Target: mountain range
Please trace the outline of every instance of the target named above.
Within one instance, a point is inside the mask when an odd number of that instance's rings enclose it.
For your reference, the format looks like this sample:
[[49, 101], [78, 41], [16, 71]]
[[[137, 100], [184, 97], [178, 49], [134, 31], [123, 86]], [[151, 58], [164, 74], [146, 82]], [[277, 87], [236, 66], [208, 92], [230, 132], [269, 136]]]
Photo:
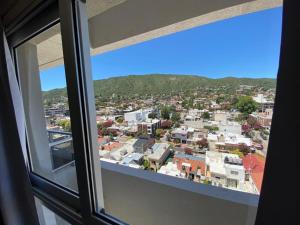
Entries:
[[[147, 75], [132, 75], [116, 77], [100, 80], [94, 80], [94, 91], [96, 97], [109, 97], [113, 95], [122, 96], [148, 95], [154, 94], [159, 95], [176, 93], [191, 90], [200, 90], [204, 88], [222, 88], [228, 90], [229, 92], [239, 89], [240, 85], [246, 85], [259, 87], [267, 89], [274, 88], [276, 87], [276, 79], [266, 78], [243, 78], [229, 77], [214, 79], [202, 76], [166, 74], [151, 74]], [[62, 88], [60, 89], [55, 89], [43, 92], [44, 99], [47, 100], [60, 98], [62, 96], [66, 96], [66, 88]]]

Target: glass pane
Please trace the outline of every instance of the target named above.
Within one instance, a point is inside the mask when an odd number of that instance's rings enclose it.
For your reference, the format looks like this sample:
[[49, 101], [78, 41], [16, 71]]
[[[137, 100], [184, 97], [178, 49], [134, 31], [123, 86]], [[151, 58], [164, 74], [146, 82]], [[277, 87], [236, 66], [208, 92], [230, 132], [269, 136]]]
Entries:
[[[112, 1], [104, 5], [92, 0], [87, 0], [87, 11], [89, 18], [89, 30], [95, 101], [99, 159], [101, 168], [94, 166], [95, 174], [101, 174], [104, 205], [104, 212], [130, 224], [185, 224], [187, 220], [192, 224], [197, 224], [204, 218], [203, 224], [254, 224], [259, 196], [261, 189], [273, 112], [280, 47], [282, 7], [279, 1], [277, 5], [268, 3], [263, 7], [256, 1], [233, 5], [228, 1], [221, 2], [216, 10], [211, 3], [189, 5], [189, 1], [176, 1], [171, 7], [164, 1], [155, 4], [151, 1]], [[221, 213], [217, 216], [211, 215], [216, 211]]]
[[40, 225], [72, 225], [66, 221], [49, 209], [37, 198], [35, 196], [35, 202], [38, 215], [38, 217]]
[[16, 49], [20, 82], [25, 110], [28, 144], [33, 172], [34, 172], [50, 180], [67, 188], [77, 191], [77, 186], [76, 173], [72, 140], [72, 133], [67, 91], [66, 93], [66, 81], [60, 29], [60, 24], [58, 24], [27, 41]]

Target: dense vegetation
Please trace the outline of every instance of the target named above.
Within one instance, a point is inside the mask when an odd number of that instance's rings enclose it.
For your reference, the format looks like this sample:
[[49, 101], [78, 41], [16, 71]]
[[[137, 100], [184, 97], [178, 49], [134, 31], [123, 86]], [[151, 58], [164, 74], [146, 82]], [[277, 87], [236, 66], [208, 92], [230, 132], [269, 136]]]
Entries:
[[[258, 79], [229, 77], [218, 79], [212, 79], [200, 76], [182, 75], [167, 75], [158, 74], [154, 75], [132, 75], [120, 77], [116, 77], [102, 80], [94, 80], [94, 91], [96, 97], [107, 98], [112, 96], [123, 97], [145, 96], [156, 95], [170, 95], [188, 91], [194, 91], [204, 89], [220, 89], [220, 92], [232, 93], [239, 88], [240, 85], [245, 85], [256, 86], [265, 89], [275, 88], [276, 80], [267, 78]], [[61, 89], [55, 89], [50, 91], [44, 92], [44, 100], [57, 100], [62, 96], [66, 96], [66, 88]]]

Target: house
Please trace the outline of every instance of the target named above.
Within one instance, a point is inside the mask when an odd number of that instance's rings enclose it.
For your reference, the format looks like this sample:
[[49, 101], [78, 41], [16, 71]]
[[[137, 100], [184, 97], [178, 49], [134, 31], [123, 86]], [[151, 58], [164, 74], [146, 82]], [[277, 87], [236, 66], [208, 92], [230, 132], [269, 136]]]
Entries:
[[213, 134], [209, 133], [208, 136], [207, 141], [208, 139], [209, 149], [212, 151], [228, 151], [233, 150], [238, 148], [242, 145], [244, 145], [250, 148], [252, 145], [253, 144], [251, 139], [243, 136], [243, 135], [236, 134], [225, 132], [227, 133], [220, 132], [216, 134]]
[[245, 182], [245, 171], [242, 160], [238, 156], [234, 154], [222, 153], [218, 152], [208, 151], [206, 154], [205, 164], [206, 162], [206, 175], [212, 183], [212, 185], [236, 189], [242, 189]]
[[171, 132], [171, 140], [176, 141], [178, 141], [180, 143], [187, 143], [188, 138], [189, 138], [194, 131], [194, 129], [185, 127], [179, 127], [181, 128], [177, 128]]
[[119, 163], [122, 165], [123, 165], [135, 168], [141, 168], [141, 166], [143, 162], [143, 156], [145, 155], [138, 153], [132, 153], [127, 155], [122, 159], [123, 160]]
[[168, 162], [167, 165], [160, 166], [162, 167], [156, 172], [158, 173], [176, 177], [185, 178], [185, 174], [180, 171], [177, 167], [177, 165], [172, 162]]
[[134, 152], [134, 150], [132, 144], [129, 144], [127, 143], [122, 146], [116, 149], [111, 150], [109, 155], [107, 156], [111, 159], [115, 160], [119, 162], [123, 160], [126, 156]]
[[229, 113], [224, 111], [215, 111], [213, 114], [213, 120], [215, 121], [222, 122], [226, 122], [229, 117]]
[[185, 116], [184, 121], [184, 125], [185, 125], [192, 128], [196, 129], [200, 129], [203, 128], [203, 120], [200, 116], [194, 115], [187, 114], [189, 115]]
[[255, 154], [249, 154], [243, 158], [243, 163], [244, 167], [251, 177], [259, 193], [261, 190], [262, 184], [265, 166], [265, 159]]
[[218, 126], [220, 132], [225, 132], [241, 135], [242, 133], [242, 128], [241, 124], [237, 123], [239, 122], [229, 121], [220, 121], [217, 126]]
[[264, 112], [256, 113], [254, 113], [250, 114], [250, 116], [256, 119], [259, 123], [261, 125], [265, 127], [270, 127], [271, 125], [273, 114], [273, 109], [271, 108], [266, 108]]
[[141, 153], [142, 155], [145, 151], [153, 146], [155, 142], [155, 139], [154, 138], [146, 137], [139, 137], [135, 142], [133, 145], [134, 152]]
[[150, 169], [156, 171], [161, 167], [166, 160], [170, 153], [169, 144], [165, 143], [156, 143], [150, 148], [149, 149], [149, 153], [150, 153], [147, 157], [150, 163]]
[[201, 129], [195, 130], [194, 129], [194, 133], [193, 131], [189, 136], [189, 138], [188, 138], [186, 143], [190, 145], [196, 145], [198, 141], [202, 140], [204, 138], [206, 139], [208, 135], [208, 130], [204, 128]]
[[185, 177], [190, 179], [191, 180], [198, 179], [198, 180], [203, 176], [205, 175], [205, 167], [206, 169], [205, 162], [205, 157], [201, 156], [196, 156], [183, 153], [178, 153], [174, 155], [173, 164], [174, 162], [177, 166], [178, 170], [180, 170], [184, 175], [185, 173]]

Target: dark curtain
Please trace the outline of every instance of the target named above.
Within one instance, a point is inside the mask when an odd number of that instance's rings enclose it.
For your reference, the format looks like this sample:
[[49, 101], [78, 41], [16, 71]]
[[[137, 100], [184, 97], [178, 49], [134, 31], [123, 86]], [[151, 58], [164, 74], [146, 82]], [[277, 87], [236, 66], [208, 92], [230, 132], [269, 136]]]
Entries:
[[23, 153], [25, 150], [25, 129], [24, 114], [21, 95], [19, 90], [14, 67], [10, 52], [3, 27], [0, 20], [0, 224], [7, 225], [34, 225], [39, 224], [35, 206], [30, 182]]

